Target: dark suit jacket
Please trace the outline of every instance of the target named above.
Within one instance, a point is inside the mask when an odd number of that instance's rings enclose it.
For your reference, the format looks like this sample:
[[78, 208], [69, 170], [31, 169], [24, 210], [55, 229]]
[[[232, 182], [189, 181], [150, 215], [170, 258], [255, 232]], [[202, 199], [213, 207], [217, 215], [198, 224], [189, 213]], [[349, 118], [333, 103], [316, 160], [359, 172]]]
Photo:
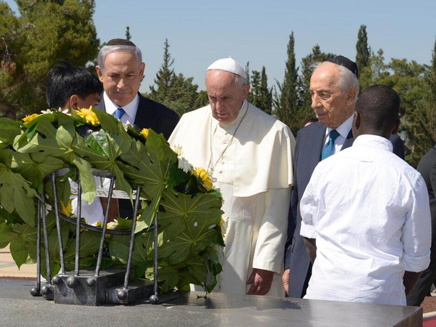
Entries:
[[425, 270], [423, 272], [412, 290], [407, 297], [407, 305], [415, 306], [419, 306], [427, 295], [432, 285], [436, 280], [436, 195], [436, 146], [435, 146], [427, 152], [421, 159], [418, 165], [417, 169], [421, 174], [426, 184], [429, 196], [430, 209], [431, 213], [432, 231], [432, 240], [430, 262], [429, 267]]
[[[139, 94], [139, 102], [134, 124], [141, 129], [146, 128], [151, 128], [157, 133], [162, 133], [166, 139], [168, 139], [178, 122], [179, 118], [175, 112], [161, 104], [146, 98]], [[127, 217], [131, 218], [133, 214], [133, 209], [129, 200], [119, 200], [119, 206], [120, 216], [124, 218]], [[101, 96], [102, 101], [98, 104], [97, 109], [102, 111], [106, 111], [103, 96]]]
[[[307, 284], [311, 274], [311, 267], [310, 260], [306, 251], [303, 238], [300, 235], [301, 217], [298, 204], [302, 197], [312, 174], [321, 157], [321, 153], [324, 142], [326, 127], [322, 126], [318, 121], [302, 129], [298, 132], [293, 166], [294, 172], [294, 182], [292, 191], [288, 221], [288, 239], [286, 244], [285, 265], [285, 269], [290, 268], [289, 296], [300, 298], [304, 296], [307, 288]], [[393, 144], [393, 152], [404, 159], [404, 145], [401, 139], [397, 135], [392, 135], [390, 139]], [[354, 139], [351, 131], [350, 131], [341, 149], [349, 148], [353, 143]]]

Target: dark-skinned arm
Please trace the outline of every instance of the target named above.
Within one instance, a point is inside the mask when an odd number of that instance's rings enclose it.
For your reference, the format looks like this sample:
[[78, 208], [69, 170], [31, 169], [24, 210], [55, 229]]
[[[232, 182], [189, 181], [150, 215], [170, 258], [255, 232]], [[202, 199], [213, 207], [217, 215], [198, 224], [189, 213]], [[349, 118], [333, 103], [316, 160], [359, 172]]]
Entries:
[[316, 251], [317, 247], [316, 246], [316, 239], [313, 239], [304, 237], [304, 242], [306, 249], [307, 252], [313, 266], [316, 256]]
[[406, 296], [410, 293], [418, 280], [422, 272], [414, 272], [406, 271], [403, 278], [403, 283], [405, 287], [405, 292]]

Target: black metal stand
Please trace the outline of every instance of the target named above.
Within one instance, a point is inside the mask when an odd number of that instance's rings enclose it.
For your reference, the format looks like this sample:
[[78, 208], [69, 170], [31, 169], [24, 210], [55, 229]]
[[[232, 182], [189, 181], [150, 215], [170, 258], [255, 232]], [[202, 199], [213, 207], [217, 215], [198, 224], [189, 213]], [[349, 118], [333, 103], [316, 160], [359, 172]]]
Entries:
[[[78, 213], [76, 221], [70, 218], [65, 220], [76, 224], [76, 238], [75, 271], [65, 272], [65, 264], [60, 219], [56, 181], [56, 176], [63, 176], [70, 170], [62, 169], [49, 176], [48, 181], [52, 183], [54, 195], [54, 207], [56, 218], [56, 224], [60, 255], [61, 267], [60, 272], [51, 279], [51, 275], [49, 249], [46, 218], [45, 191], [40, 196], [42, 201], [38, 201], [37, 224], [37, 278], [36, 287], [31, 289], [31, 295], [36, 296], [42, 295], [48, 300], [54, 300], [55, 303], [84, 305], [117, 304], [128, 304], [149, 298], [148, 302], [153, 304], [162, 303], [159, 299], [158, 284], [158, 230], [157, 213], [153, 224], [148, 230], [154, 229], [154, 283], [145, 279], [136, 280], [132, 282], [129, 277], [134, 247], [134, 241], [136, 222], [139, 206], [141, 189], [137, 185], [132, 226], [131, 231], [108, 231], [106, 227], [115, 179], [108, 171], [93, 170], [93, 175], [111, 179], [106, 212], [104, 219], [103, 228], [87, 225], [80, 222], [82, 195], [81, 197], [80, 175], [78, 189]], [[107, 233], [120, 234], [130, 234], [130, 239], [128, 259], [125, 270], [101, 270], [104, 240]], [[80, 227], [85, 227], [101, 231], [101, 238], [95, 271], [91, 270], [80, 269]], [[43, 229], [45, 257], [47, 273], [47, 282], [41, 287], [41, 219]], [[162, 297], [167, 301], [175, 298], [179, 295], [174, 292]]]

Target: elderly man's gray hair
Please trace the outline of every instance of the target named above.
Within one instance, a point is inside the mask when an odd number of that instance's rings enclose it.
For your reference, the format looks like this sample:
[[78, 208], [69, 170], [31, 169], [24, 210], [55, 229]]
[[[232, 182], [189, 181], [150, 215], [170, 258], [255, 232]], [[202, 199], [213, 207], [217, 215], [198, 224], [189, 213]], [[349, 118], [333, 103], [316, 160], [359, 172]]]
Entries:
[[136, 58], [138, 62], [138, 66], [140, 70], [142, 62], [142, 55], [141, 51], [138, 47], [134, 46], [124, 45], [112, 45], [108, 46], [106, 45], [101, 48], [98, 55], [97, 60], [98, 65], [103, 73], [104, 71], [104, 63], [106, 58], [109, 53], [120, 51], [127, 51], [132, 53]]
[[[343, 66], [339, 65], [337, 65], [339, 74], [339, 86], [342, 92], [344, 92], [350, 88], [351, 87], [357, 88], [356, 89], [356, 96], [354, 100], [354, 102], [356, 102], [358, 97], [359, 91], [359, 84], [356, 75], [347, 68]], [[319, 62], [315, 63], [311, 66], [313, 72], [315, 72], [315, 70], [319, 68], [319, 67], [322, 63]]]

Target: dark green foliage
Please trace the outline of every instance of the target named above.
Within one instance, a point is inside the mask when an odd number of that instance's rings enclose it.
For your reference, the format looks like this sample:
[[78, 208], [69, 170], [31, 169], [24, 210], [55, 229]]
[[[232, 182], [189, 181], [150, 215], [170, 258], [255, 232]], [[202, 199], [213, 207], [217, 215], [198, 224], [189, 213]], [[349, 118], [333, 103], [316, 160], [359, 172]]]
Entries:
[[368, 67], [369, 66], [370, 54], [370, 50], [368, 44], [368, 39], [365, 25], [361, 25], [358, 34], [358, 39], [356, 45], [356, 63], [358, 67], [358, 71], [361, 72], [364, 67]]
[[125, 37], [127, 40], [131, 40], [132, 37], [130, 33], [130, 28], [128, 25], [126, 28]]
[[177, 112], [180, 116], [186, 112], [191, 111], [207, 104], [205, 101], [204, 93], [197, 93], [198, 85], [192, 83], [193, 77], [185, 78], [182, 73], [177, 75], [172, 67], [174, 62], [169, 51], [170, 46], [167, 39], [166, 40], [164, 46], [164, 54], [162, 66], [157, 73], [154, 81], [156, 85], [150, 86], [150, 93], [145, 95], [148, 97], [167, 106], [171, 109]]
[[46, 75], [49, 69], [60, 60], [65, 60], [74, 65], [82, 66], [96, 57], [99, 44], [96, 34], [93, 18], [95, 4], [94, 0], [50, 1], [40, 1], [18, 0], [17, 4], [21, 16], [16, 18], [6, 3], [0, 2], [0, 55], [1, 64], [0, 71], [0, 115], [5, 115], [12, 118], [18, 117], [46, 108], [45, 92]]
[[295, 45], [294, 33], [292, 32], [289, 38], [289, 42], [287, 46], [287, 60], [286, 62], [284, 79], [282, 83], [277, 82], [277, 86], [279, 93], [275, 92], [274, 101], [275, 109], [274, 113], [278, 119], [290, 127], [292, 132], [296, 133], [301, 125], [300, 120], [295, 118], [298, 117], [298, 111], [299, 107], [297, 107], [298, 89], [298, 69], [296, 65], [295, 53], [294, 49]]
[[301, 73], [298, 82], [299, 97], [298, 102], [298, 113], [295, 118], [294, 128], [293, 133], [296, 135], [299, 129], [307, 118], [314, 116], [313, 110], [311, 106], [310, 83], [310, 79], [313, 72], [313, 65], [325, 61], [330, 58], [335, 56], [335, 54], [322, 52], [319, 45], [315, 45], [312, 49], [312, 53], [308, 55], [302, 59], [301, 68]]
[[[269, 114], [273, 113], [272, 112], [272, 90], [268, 88], [268, 84], [266, 72], [265, 67], [262, 67], [262, 72], [254, 70], [251, 72], [250, 89], [248, 97], [248, 101], [258, 108]], [[247, 65], [246, 69], [249, 69], [248, 63]], [[250, 74], [247, 74], [248, 77]]]

